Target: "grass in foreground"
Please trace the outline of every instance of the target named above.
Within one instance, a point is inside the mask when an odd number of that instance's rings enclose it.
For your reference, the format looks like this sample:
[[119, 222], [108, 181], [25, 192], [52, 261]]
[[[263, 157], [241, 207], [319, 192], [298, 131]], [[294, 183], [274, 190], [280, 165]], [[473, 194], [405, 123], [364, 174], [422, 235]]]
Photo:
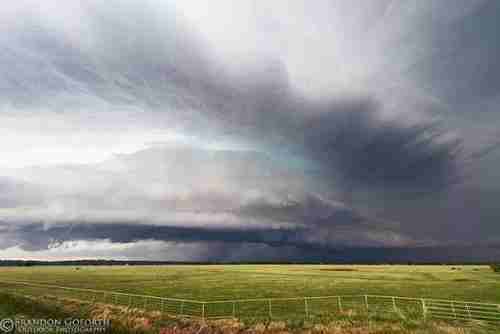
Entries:
[[193, 320], [168, 318], [156, 312], [148, 312], [103, 304], [87, 304], [74, 300], [68, 300], [49, 298], [40, 298], [36, 299], [0, 293], [0, 318], [49, 318], [58, 319], [70, 317], [78, 317], [102, 319], [111, 319], [113, 325], [107, 333], [140, 333], [147, 334], [151, 333], [170, 334], [180, 333], [185, 334], [245, 334], [264, 333], [285, 334], [289, 333], [320, 334], [423, 334], [468, 334], [495, 333], [494, 329], [471, 327], [466, 328], [441, 322], [413, 321], [393, 321], [376, 317], [364, 318], [348, 315], [326, 318], [319, 322], [315, 323], [302, 320], [286, 321], [271, 321], [253, 320], [242, 322], [233, 320], [200, 322]]
[[20, 267], [0, 268], [0, 280], [10, 280], [29, 281], [73, 287], [117, 291], [166, 297], [173, 297], [208, 301], [213, 300], [270, 297], [282, 297], [371, 294], [448, 299], [482, 302], [500, 303], [500, 275], [487, 266], [416, 266], [392, 265], [374, 266], [352, 265], [207, 265], [200, 266], [189, 265], [162, 266], [64, 267]]

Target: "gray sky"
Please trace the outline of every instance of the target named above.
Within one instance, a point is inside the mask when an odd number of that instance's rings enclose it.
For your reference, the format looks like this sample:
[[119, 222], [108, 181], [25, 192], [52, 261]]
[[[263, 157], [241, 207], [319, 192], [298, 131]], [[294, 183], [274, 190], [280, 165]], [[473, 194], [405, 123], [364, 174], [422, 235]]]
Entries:
[[133, 0], [44, 2], [25, 0], [0, 5], [0, 152], [0, 258], [64, 258], [97, 257], [166, 260], [215, 260], [336, 259], [339, 249], [352, 249], [358, 260], [371, 257], [370, 249], [381, 249], [380, 260], [398, 250], [417, 259], [433, 259], [421, 249], [455, 249], [458, 259], [492, 259], [500, 247], [499, 167], [500, 163], [500, 43], [498, 39], [500, 3], [486, 0], [434, 1], [290, 1], [216, 1]]

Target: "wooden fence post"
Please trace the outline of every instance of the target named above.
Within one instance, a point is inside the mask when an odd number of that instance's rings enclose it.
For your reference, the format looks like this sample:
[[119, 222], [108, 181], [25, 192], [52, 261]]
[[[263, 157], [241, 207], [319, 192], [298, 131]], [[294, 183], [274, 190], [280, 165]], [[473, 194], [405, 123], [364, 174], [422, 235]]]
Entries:
[[272, 306], [271, 299], [268, 299], [268, 312], [269, 318], [272, 318]]
[[305, 312], [306, 318], [309, 318], [309, 311], [308, 306], [307, 297], [304, 297], [304, 302]]
[[341, 300], [341, 296], [338, 296], [338, 303], [339, 311], [342, 312], [343, 312]]
[[427, 318], [427, 309], [426, 304], [424, 299], [421, 299], [422, 307], [423, 316], [424, 320]]
[[368, 297], [367, 295], [364, 295], [365, 306], [366, 306], [367, 311], [369, 310]]

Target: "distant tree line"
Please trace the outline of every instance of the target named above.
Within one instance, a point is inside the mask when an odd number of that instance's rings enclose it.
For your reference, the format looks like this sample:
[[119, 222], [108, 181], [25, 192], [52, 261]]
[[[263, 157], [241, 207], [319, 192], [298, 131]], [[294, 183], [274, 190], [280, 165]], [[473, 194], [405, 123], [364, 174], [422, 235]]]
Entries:
[[50, 261], [22, 260], [0, 260], [0, 267], [4, 266], [20, 266], [24, 267], [33, 266], [84, 266], [88, 265], [99, 266], [128, 265], [249, 265], [253, 264], [257, 265], [272, 264], [304, 265], [311, 264], [336, 265], [334, 264], [353, 265], [489, 265], [495, 272], [500, 272], [500, 264], [494, 264], [483, 262], [449, 262], [445, 263], [437, 262], [376, 262], [358, 262], [354, 263], [346, 262], [308, 261], [296, 261], [292, 262], [280, 261], [249, 261], [245, 262], [225, 261], [208, 261], [204, 262], [176, 261], [161, 261], [113, 260], [91, 259], [85, 260]]

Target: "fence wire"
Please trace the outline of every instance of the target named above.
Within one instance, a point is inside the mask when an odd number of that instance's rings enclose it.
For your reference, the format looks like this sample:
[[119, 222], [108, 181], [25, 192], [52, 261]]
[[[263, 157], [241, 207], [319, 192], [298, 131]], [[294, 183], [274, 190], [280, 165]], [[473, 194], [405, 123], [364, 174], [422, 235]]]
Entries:
[[109, 291], [77, 288], [30, 282], [8, 281], [1, 281], [0, 289], [24, 295], [37, 296], [48, 296], [62, 298], [68, 298], [91, 303], [103, 303], [149, 311], [157, 311], [169, 315], [204, 319], [255, 318], [287, 319], [302, 318], [318, 318], [336, 315], [370, 315], [398, 317], [408, 319], [438, 319], [452, 321], [475, 321], [488, 324], [500, 325], [500, 304], [483, 303], [426, 298], [411, 298], [395, 296], [371, 295], [345, 295], [310, 297], [241, 299], [208, 301], [164, 297]]

